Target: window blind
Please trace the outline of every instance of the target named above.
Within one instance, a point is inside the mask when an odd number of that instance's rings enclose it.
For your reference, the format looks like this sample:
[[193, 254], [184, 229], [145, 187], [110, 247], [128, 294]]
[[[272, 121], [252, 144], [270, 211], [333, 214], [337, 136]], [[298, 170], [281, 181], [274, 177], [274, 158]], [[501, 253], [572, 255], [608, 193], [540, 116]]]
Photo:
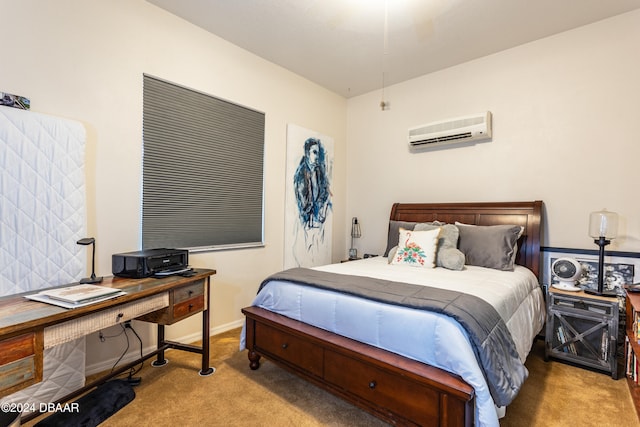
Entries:
[[155, 248], [186, 248], [194, 250], [256, 246], [263, 244], [263, 169], [265, 117], [263, 113], [144, 74], [143, 103], [142, 247], [146, 249]]

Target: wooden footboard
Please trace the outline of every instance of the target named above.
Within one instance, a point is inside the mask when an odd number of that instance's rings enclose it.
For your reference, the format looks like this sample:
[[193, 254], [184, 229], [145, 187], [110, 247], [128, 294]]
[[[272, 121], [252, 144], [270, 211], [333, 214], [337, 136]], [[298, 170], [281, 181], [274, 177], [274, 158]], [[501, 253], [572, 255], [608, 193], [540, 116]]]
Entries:
[[352, 340], [257, 307], [248, 307], [242, 310], [246, 317], [246, 342], [251, 369], [258, 369], [263, 356], [324, 389], [395, 425], [448, 426], [470, 426], [474, 424], [475, 397], [473, 388], [457, 376], [442, 370], [357, 341]]

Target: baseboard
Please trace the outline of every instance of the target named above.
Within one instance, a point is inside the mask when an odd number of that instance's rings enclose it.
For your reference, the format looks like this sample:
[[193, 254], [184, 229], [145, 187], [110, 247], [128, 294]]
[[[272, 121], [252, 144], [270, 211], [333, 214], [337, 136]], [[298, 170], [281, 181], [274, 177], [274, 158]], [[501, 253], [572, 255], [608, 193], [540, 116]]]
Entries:
[[[95, 363], [86, 366], [85, 371], [85, 375], [88, 376], [107, 371], [112, 369], [119, 357], [113, 357], [113, 358]], [[229, 323], [210, 328], [209, 333], [210, 336], [215, 335], [244, 326], [244, 319], [240, 319]], [[132, 348], [118, 363], [118, 367], [134, 361], [140, 357], [139, 347], [135, 349]], [[190, 343], [198, 341], [202, 339], [201, 331], [199, 331], [186, 335], [176, 338], [171, 340], [185, 343]], [[147, 354], [155, 350], [155, 345], [147, 345], [143, 347], [143, 354]], [[171, 351], [169, 349], [167, 353]]]
[[230, 330], [244, 326], [245, 322], [244, 318], [213, 328], [210, 329], [211, 333], [211, 335], [216, 335]]

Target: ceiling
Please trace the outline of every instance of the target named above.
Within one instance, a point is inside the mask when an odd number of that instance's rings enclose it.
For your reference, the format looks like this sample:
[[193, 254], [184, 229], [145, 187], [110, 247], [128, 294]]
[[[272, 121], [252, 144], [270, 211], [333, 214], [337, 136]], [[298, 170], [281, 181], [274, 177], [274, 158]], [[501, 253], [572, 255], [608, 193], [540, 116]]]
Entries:
[[347, 98], [355, 96], [571, 29], [640, 8], [640, 0], [146, 0], [230, 42]]

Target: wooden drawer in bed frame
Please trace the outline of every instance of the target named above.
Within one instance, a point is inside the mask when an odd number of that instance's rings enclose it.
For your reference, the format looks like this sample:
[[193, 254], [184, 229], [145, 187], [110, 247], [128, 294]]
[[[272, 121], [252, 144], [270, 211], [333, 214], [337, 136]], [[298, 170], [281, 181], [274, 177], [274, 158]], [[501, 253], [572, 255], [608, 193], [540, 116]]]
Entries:
[[251, 369], [258, 369], [263, 356], [326, 390], [395, 425], [450, 426], [470, 426], [474, 424], [475, 397], [473, 388], [458, 377], [442, 370], [357, 341], [352, 340], [257, 307], [248, 307], [242, 310], [246, 317], [246, 342]]

